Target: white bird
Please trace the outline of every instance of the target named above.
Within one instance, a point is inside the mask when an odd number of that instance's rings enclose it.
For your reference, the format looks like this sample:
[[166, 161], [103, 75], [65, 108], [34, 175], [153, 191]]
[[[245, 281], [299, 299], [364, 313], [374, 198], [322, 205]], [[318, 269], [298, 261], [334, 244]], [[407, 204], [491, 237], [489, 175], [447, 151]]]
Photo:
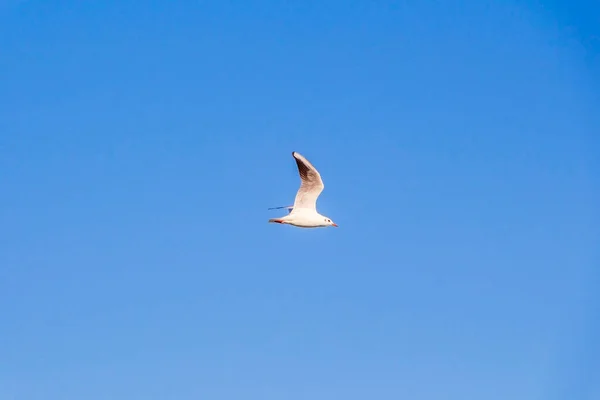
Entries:
[[288, 215], [280, 218], [269, 219], [269, 223], [289, 224], [297, 227], [308, 228], [325, 227], [330, 226], [339, 227], [331, 219], [318, 213], [316, 209], [316, 205], [317, 199], [324, 188], [324, 184], [318, 171], [307, 159], [297, 152], [293, 152], [292, 155], [296, 161], [301, 181], [300, 187], [296, 195], [294, 205], [290, 206], [273, 208], [278, 209], [286, 208], [291, 211]]

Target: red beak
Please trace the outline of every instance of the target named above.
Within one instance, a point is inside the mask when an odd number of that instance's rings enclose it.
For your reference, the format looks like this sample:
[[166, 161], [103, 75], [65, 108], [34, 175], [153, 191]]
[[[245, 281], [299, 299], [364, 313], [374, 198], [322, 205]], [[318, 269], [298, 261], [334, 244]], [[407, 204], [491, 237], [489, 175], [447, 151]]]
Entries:
[[332, 226], [337, 227], [339, 226], [335, 223], [332, 223]]

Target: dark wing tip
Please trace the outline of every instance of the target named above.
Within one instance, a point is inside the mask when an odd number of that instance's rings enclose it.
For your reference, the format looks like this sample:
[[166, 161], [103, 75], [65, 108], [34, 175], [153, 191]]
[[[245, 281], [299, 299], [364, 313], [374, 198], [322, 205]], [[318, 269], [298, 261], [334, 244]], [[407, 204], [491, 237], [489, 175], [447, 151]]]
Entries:
[[293, 151], [292, 155], [294, 156], [300, 176], [303, 180], [308, 178], [309, 168], [305, 163], [303, 159], [300, 158], [298, 153]]

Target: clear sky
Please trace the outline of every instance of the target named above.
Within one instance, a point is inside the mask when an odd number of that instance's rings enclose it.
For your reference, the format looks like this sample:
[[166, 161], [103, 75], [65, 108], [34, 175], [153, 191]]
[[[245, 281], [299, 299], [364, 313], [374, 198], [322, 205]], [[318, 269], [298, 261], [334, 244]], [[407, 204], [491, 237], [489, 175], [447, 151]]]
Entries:
[[[600, 3], [593, 1], [266, 1], [32, 1], [0, 0], [0, 400], [238, 400], [408, 399], [413, 400], [600, 400], [600, 259], [598, 226], [600, 163]], [[266, 208], [291, 204], [300, 181], [291, 151], [303, 153], [320, 171], [326, 186], [317, 207], [341, 227], [307, 230], [267, 223], [267, 219], [285, 214]]]

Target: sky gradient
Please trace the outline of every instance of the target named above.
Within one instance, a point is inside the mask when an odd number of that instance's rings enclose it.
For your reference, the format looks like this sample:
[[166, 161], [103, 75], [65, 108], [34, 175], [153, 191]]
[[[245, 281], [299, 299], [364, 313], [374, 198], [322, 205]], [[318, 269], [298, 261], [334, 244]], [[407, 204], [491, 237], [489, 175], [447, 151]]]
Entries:
[[[491, 1], [188, 1], [172, 2], [0, 0], [0, 400], [76, 400], [233, 399], [596, 400], [600, 398], [599, 192], [600, 184], [600, 6], [597, 2]], [[266, 208], [291, 204], [300, 181], [291, 152], [299, 151], [319, 169], [325, 184], [317, 208], [341, 227], [306, 230], [266, 223], [282, 213]]]

